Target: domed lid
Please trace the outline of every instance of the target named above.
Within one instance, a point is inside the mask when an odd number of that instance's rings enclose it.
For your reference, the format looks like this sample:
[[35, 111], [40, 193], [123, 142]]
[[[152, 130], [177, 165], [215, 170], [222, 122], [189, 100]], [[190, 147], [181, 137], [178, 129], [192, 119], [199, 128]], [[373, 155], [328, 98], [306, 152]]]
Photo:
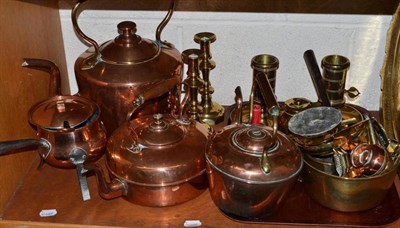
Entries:
[[204, 150], [207, 139], [205, 126], [194, 121], [176, 119], [169, 115], [156, 114], [152, 116], [141, 116], [120, 126], [112, 135], [107, 146], [107, 164], [111, 172], [117, 177], [136, 184], [147, 186], [163, 186], [174, 185], [188, 180], [202, 174], [205, 170]]
[[[296, 175], [300, 172], [303, 163], [302, 156], [296, 145], [287, 137], [282, 133], [277, 131], [276, 136], [276, 140], [273, 139], [273, 130], [269, 127], [261, 125], [230, 125], [217, 132], [209, 141], [206, 151], [206, 159], [209, 164], [220, 172], [231, 178], [248, 183], [264, 183], [284, 181]], [[267, 173], [262, 170], [261, 159], [264, 148], [268, 149], [267, 156], [268, 161], [271, 171]]]
[[94, 103], [84, 98], [76, 96], [56, 96], [49, 99], [47, 99], [37, 104], [30, 109], [29, 114], [29, 119], [30, 123], [36, 126], [49, 130], [58, 130], [75, 128], [79, 128], [86, 125], [99, 115], [99, 110], [98, 106]]
[[123, 21], [117, 25], [119, 35], [113, 40], [111, 40], [101, 45], [100, 50], [102, 60], [109, 63], [118, 64], [136, 64], [141, 63], [152, 60], [159, 55], [161, 49], [159, 45], [155, 42], [147, 39], [142, 38], [136, 34], [137, 29], [135, 23], [130, 21]]

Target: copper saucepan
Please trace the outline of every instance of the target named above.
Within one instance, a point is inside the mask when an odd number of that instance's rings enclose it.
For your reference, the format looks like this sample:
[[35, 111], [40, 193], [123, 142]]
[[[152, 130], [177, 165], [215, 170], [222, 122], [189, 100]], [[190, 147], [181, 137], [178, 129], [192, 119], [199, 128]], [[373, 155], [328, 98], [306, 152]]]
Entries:
[[[80, 178], [82, 177], [80, 171], [84, 162], [93, 162], [97, 160], [104, 154], [104, 150], [107, 142], [105, 129], [99, 118], [100, 116], [100, 109], [95, 103], [83, 97], [64, 95], [60, 95], [60, 78], [59, 71], [56, 65], [50, 61], [41, 59], [25, 59], [22, 66], [46, 71], [51, 74], [50, 97], [34, 105], [29, 111], [29, 122], [37, 131], [39, 139], [25, 139], [12, 141], [0, 142], [0, 155], [10, 154], [39, 148], [39, 153], [42, 160], [51, 165], [60, 168], [72, 168], [76, 167]], [[87, 195], [84, 195], [84, 200], [91, 197]]]

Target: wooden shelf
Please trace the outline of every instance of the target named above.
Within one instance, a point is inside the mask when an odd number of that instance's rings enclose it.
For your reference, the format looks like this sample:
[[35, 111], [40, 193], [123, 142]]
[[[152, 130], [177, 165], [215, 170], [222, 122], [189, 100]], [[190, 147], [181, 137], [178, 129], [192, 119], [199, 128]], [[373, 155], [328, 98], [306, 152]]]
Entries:
[[[400, 214], [399, 201], [399, 179], [397, 178], [394, 186], [383, 204], [374, 209], [365, 212], [355, 213], [343, 213], [330, 210], [319, 205], [307, 197], [299, 182], [281, 209], [271, 217], [258, 221], [243, 221], [237, 222], [226, 216], [214, 205], [207, 189], [201, 196], [184, 204], [168, 207], [146, 207], [135, 205], [121, 198], [110, 200], [103, 200], [97, 193], [97, 184], [94, 176], [89, 177], [88, 181], [92, 199], [83, 203], [81, 195], [75, 170], [69, 170], [59, 169], [46, 165], [39, 170], [35, 169], [38, 163], [36, 160], [22, 184], [9, 203], [3, 214], [3, 219], [0, 223], [9, 225], [16, 224], [41, 225], [46, 226], [74, 224], [80, 226], [84, 225], [90, 227], [95, 226], [163, 226], [182, 227], [185, 220], [190, 219], [199, 219], [205, 227], [253, 227], [269, 225], [274, 227], [278, 225], [285, 227], [301, 225], [305, 226], [318, 224], [325, 226], [329, 225], [336, 226], [379, 226], [391, 223], [390, 227], [400, 227], [400, 221], [396, 221]], [[38, 213], [43, 209], [54, 209], [58, 212], [56, 216], [41, 218]]]

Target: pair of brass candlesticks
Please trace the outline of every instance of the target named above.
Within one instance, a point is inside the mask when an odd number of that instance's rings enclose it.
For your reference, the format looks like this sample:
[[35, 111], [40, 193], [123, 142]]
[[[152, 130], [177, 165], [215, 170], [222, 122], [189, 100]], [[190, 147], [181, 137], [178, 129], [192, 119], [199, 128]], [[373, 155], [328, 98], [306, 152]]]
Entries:
[[[193, 119], [206, 123], [210, 125], [215, 125], [223, 120], [224, 108], [219, 104], [212, 101], [212, 95], [214, 91], [209, 79], [210, 72], [216, 67], [215, 61], [212, 60], [212, 55], [210, 49], [210, 44], [216, 41], [216, 34], [209, 32], [196, 33], [193, 40], [200, 45], [200, 49], [188, 49], [182, 52], [182, 58], [184, 63], [188, 65], [187, 77], [183, 82], [186, 93], [183, 104], [189, 103], [189, 108], [187, 111], [188, 116]], [[198, 101], [198, 95], [201, 94], [201, 102]], [[202, 78], [199, 76], [201, 71]]]

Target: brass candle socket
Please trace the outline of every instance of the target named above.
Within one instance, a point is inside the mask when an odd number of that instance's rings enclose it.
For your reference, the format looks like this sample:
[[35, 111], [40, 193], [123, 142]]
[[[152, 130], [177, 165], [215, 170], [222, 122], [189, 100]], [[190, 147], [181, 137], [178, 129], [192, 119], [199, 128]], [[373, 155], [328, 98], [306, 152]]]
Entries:
[[204, 83], [199, 91], [201, 95], [201, 102], [199, 108], [201, 111], [198, 116], [199, 120], [208, 124], [213, 125], [217, 124], [223, 120], [224, 113], [224, 109], [221, 105], [217, 103], [212, 101], [212, 94], [214, 93], [214, 89], [211, 85], [209, 78], [210, 71], [214, 69], [216, 66], [215, 62], [212, 59], [212, 55], [210, 49], [210, 44], [216, 41], [216, 34], [209, 32], [204, 32], [198, 33], [194, 36], [194, 41], [200, 45], [200, 50], [204, 53], [200, 58], [200, 63], [199, 67], [202, 73]]
[[[254, 104], [262, 101], [261, 93], [255, 80], [255, 76], [259, 74], [264, 74], [267, 78], [271, 86], [273, 92], [275, 92], [276, 71], [279, 66], [279, 59], [274, 56], [266, 54], [262, 54], [253, 57], [251, 61], [251, 66], [253, 69], [253, 80], [251, 92], [249, 100], [250, 104], [249, 105], [249, 122], [252, 123], [253, 121], [253, 112]], [[264, 104], [264, 110], [262, 110], [262, 114], [266, 112]]]

